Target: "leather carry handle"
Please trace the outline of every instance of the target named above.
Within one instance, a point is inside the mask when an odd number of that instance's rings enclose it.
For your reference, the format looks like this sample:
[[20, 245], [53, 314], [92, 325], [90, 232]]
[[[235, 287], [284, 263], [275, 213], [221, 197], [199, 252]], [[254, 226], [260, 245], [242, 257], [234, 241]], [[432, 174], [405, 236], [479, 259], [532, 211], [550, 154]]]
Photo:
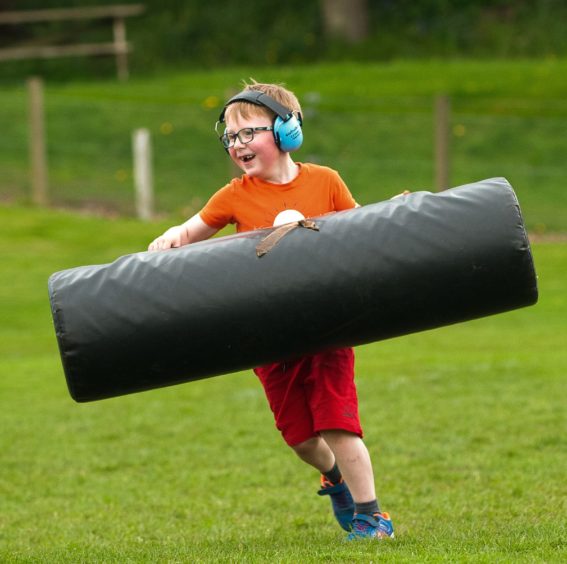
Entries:
[[319, 231], [319, 226], [312, 220], [308, 219], [304, 219], [294, 222], [288, 223], [277, 228], [264, 238], [256, 247], [256, 253], [259, 259], [260, 258], [267, 254], [285, 235], [298, 227]]

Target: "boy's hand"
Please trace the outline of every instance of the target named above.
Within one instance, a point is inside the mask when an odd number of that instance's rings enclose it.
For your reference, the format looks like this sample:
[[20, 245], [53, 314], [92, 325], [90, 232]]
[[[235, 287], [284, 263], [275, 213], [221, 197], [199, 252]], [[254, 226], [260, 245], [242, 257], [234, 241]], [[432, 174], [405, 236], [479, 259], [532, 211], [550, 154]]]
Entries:
[[186, 232], [185, 228], [181, 225], [171, 228], [151, 242], [148, 248], [149, 251], [162, 251], [167, 249], [180, 247], [185, 244]]
[[149, 244], [148, 251], [163, 251], [172, 248], [177, 248], [189, 244], [205, 240], [218, 232], [218, 228], [212, 228], [201, 219], [199, 214], [196, 214], [183, 224], [172, 227]]

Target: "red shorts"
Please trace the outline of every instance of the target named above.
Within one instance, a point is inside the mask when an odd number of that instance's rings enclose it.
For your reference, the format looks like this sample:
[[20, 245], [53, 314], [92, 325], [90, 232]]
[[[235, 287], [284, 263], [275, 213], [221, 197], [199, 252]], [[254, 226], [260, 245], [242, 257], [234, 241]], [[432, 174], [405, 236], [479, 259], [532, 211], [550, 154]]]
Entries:
[[362, 437], [362, 431], [359, 420], [357, 395], [354, 380], [354, 351], [350, 348], [332, 350], [282, 363], [276, 363], [256, 368], [254, 371], [261, 381], [275, 418], [276, 424], [288, 445], [295, 445], [315, 436], [322, 430], [339, 429], [349, 431]]

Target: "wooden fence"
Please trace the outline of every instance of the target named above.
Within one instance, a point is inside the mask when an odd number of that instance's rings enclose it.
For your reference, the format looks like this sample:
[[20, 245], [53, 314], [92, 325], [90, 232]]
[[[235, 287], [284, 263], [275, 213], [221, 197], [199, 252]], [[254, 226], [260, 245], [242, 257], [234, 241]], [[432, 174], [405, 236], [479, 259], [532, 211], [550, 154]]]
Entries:
[[[49, 193], [46, 129], [45, 128], [43, 82], [38, 78], [29, 78], [28, 83], [29, 115], [29, 152], [32, 192], [32, 201], [38, 205], [46, 205], [50, 202]], [[135, 206], [139, 219], [149, 220], [154, 214], [154, 202], [151, 141], [148, 129], [138, 129], [132, 135], [133, 174], [134, 184]], [[445, 190], [451, 185], [450, 172], [451, 106], [449, 97], [445, 95], [439, 95], [433, 100], [434, 124], [432, 135], [434, 170], [434, 186], [437, 191]], [[231, 173], [239, 172], [231, 168]]]
[[126, 29], [125, 18], [141, 14], [145, 9], [144, 5], [133, 4], [129, 5], [99, 6], [80, 8], [54, 9], [0, 12], [0, 25], [12, 25], [19, 26], [36, 23], [76, 20], [108, 20], [112, 22], [113, 42], [66, 44], [50, 44], [46, 41], [50, 38], [45, 38], [45, 43], [39, 44], [26, 44], [13, 47], [7, 47], [0, 49], [0, 61], [29, 59], [38, 58], [45, 59], [58, 57], [77, 56], [115, 55], [118, 75], [119, 80], [126, 80], [129, 74], [128, 67], [128, 54], [133, 47], [126, 41]]

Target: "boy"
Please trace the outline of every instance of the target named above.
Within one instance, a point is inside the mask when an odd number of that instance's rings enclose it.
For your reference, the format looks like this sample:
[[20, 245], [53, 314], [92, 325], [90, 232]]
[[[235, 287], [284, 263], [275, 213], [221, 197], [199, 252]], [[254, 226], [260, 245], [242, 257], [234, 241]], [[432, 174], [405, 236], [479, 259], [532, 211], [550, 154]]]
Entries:
[[[238, 232], [268, 227], [285, 222], [285, 217], [312, 217], [356, 207], [356, 203], [345, 184], [336, 172], [326, 167], [294, 162], [289, 154], [302, 143], [301, 108], [295, 95], [281, 86], [252, 82], [239, 94], [228, 100], [216, 126], [226, 127], [220, 136], [223, 146], [244, 175], [233, 180], [214, 195], [200, 212], [181, 225], [172, 227], [149, 245], [149, 251], [161, 251], [203, 240], [210, 237], [229, 223], [235, 223]], [[349, 532], [348, 539], [365, 538], [380, 539], [394, 536], [392, 523], [387, 513], [381, 513], [376, 498], [371, 460], [362, 438], [354, 377], [354, 352], [350, 348], [329, 351], [291, 361], [259, 367], [254, 370], [262, 384], [279, 429], [284, 439], [300, 458], [321, 472], [321, 488], [318, 495], [329, 495], [335, 516], [341, 527]]]

